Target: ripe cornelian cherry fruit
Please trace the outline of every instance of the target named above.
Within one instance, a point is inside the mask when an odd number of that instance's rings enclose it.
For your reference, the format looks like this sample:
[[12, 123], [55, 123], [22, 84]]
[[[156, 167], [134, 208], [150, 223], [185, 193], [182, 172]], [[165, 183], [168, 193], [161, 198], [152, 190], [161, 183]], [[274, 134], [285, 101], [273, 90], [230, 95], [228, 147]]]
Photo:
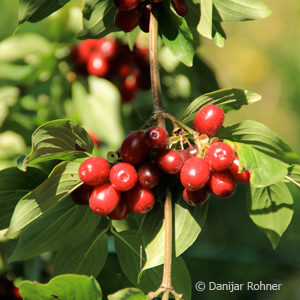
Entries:
[[208, 185], [206, 185], [202, 188], [194, 191], [187, 190], [189, 189], [184, 188], [183, 193], [183, 198], [186, 202], [188, 204], [192, 206], [197, 206], [203, 204], [208, 200], [210, 193], [210, 189]]
[[127, 191], [131, 189], [136, 185], [138, 178], [137, 172], [136, 171], [134, 167], [130, 164], [125, 162], [115, 164], [111, 169], [110, 174], [110, 181], [113, 186], [118, 190], [121, 191]]
[[71, 197], [74, 202], [79, 205], [88, 205], [89, 203], [89, 199], [93, 189], [93, 186], [83, 184], [80, 186], [72, 192], [71, 193]]
[[164, 128], [157, 126], [152, 126], [154, 127], [150, 127], [145, 133], [144, 138], [145, 139], [145, 143], [151, 150], [160, 151], [166, 148], [168, 144], [169, 137], [168, 133]]
[[103, 77], [107, 75], [109, 71], [109, 65], [106, 59], [107, 58], [104, 58], [100, 52], [93, 52], [90, 56], [87, 63], [87, 70], [90, 75], [94, 75], [99, 77]]
[[139, 214], [144, 214], [148, 212], [154, 207], [155, 203], [155, 198], [153, 193], [150, 189], [144, 188], [140, 185], [138, 183], [133, 189], [129, 191], [124, 194], [125, 200], [129, 206], [132, 211]]
[[111, 60], [117, 56], [119, 52], [119, 45], [115, 40], [106, 38], [102, 38], [97, 40], [99, 41], [97, 48], [97, 51], [100, 52], [103, 57], [107, 60]]
[[226, 171], [217, 171], [212, 173], [210, 177], [209, 184], [212, 193], [217, 196], [223, 198], [227, 198], [231, 196], [235, 191], [236, 187], [236, 183], [233, 177], [229, 171], [225, 170]]
[[127, 162], [133, 165], [138, 165], [147, 157], [149, 153], [149, 149], [144, 143], [144, 132], [142, 131], [134, 131], [129, 134], [124, 140], [121, 146], [120, 155], [123, 162]]
[[148, 162], [141, 164], [138, 170], [138, 178], [139, 182], [142, 187], [150, 189], [156, 186], [159, 182], [161, 175], [161, 173], [159, 169], [156, 164]]
[[220, 171], [225, 170], [230, 167], [233, 161], [234, 157], [234, 153], [232, 148], [227, 144], [223, 142], [219, 142], [212, 144], [208, 149], [205, 154], [205, 159], [210, 167], [213, 171]]
[[243, 171], [239, 173], [239, 170], [240, 162], [238, 157], [236, 153], [232, 164], [229, 168], [229, 170], [233, 176], [236, 182], [245, 183], [249, 183], [250, 181], [250, 174], [248, 170], [243, 170]]
[[114, 0], [115, 4], [118, 8], [118, 9], [127, 11], [128, 10], [132, 10], [139, 6], [141, 4], [141, 0]]
[[79, 177], [81, 181], [88, 185], [95, 186], [96, 186], [103, 184], [108, 178], [110, 173], [110, 166], [108, 162], [104, 159], [100, 157], [91, 157], [86, 160], [82, 163], [81, 164], [78, 171]]
[[188, 10], [188, 7], [185, 1], [186, 0], [171, 0], [172, 5], [174, 8], [177, 14], [181, 16], [182, 17], [183, 17], [187, 14]]
[[149, 32], [150, 14], [151, 14], [151, 4], [146, 2], [143, 2], [141, 5], [142, 15], [139, 24], [140, 29], [144, 32], [147, 33]]
[[176, 151], [181, 155], [181, 158], [182, 156], [184, 162], [187, 161], [190, 157], [191, 159], [190, 151], [187, 149], [180, 149]]
[[206, 161], [203, 159], [199, 157], [192, 157], [185, 162], [181, 170], [180, 175], [180, 179], [183, 186], [189, 190], [194, 191], [199, 189], [203, 187], [208, 181], [210, 176], [210, 172], [209, 167]]
[[167, 173], [172, 174], [176, 174], [180, 172], [184, 162], [182, 157], [176, 150], [168, 149], [164, 149], [166, 150], [161, 151], [158, 156], [157, 158], [157, 162], [160, 169]]
[[121, 196], [121, 199], [119, 203], [115, 209], [109, 214], [108, 215], [109, 218], [113, 220], [120, 220], [124, 219], [128, 216], [130, 212], [130, 208], [129, 207], [124, 199], [124, 196]]
[[96, 213], [100, 215], [106, 215], [110, 213], [116, 208], [120, 201], [121, 195], [121, 193], [113, 187], [111, 183], [107, 182], [94, 188], [91, 194], [89, 201], [90, 208]]
[[133, 30], [139, 23], [142, 15], [142, 11], [140, 7], [138, 7], [132, 10], [126, 11], [118, 9], [115, 15], [114, 21], [115, 25], [125, 32], [129, 32]]
[[201, 134], [205, 134], [210, 137], [213, 136], [219, 131], [223, 124], [225, 115], [223, 110], [219, 107], [215, 105], [211, 104], [209, 104], [200, 109], [197, 113], [193, 121], [193, 127]]
[[126, 103], [132, 101], [134, 98], [138, 90], [138, 79], [136, 75], [131, 73], [130, 74], [126, 76], [122, 82], [121, 81], [120, 91], [122, 102]]
[[197, 156], [198, 152], [198, 147], [194, 144], [190, 145], [187, 149], [189, 152], [191, 157], [193, 157]]

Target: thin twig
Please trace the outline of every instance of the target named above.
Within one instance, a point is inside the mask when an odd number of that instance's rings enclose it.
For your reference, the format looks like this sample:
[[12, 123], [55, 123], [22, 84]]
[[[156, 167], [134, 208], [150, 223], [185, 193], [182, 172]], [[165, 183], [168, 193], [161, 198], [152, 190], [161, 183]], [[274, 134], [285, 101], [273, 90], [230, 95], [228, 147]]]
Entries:
[[300, 189], [300, 184], [288, 176], [285, 176], [285, 178], [289, 181], [294, 184]]

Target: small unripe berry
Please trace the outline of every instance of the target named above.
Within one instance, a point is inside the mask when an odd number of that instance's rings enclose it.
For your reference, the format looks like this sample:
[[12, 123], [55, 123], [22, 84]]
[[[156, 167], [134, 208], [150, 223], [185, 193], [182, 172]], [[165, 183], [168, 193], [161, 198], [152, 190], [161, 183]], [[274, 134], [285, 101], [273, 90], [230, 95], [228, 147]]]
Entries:
[[107, 180], [110, 173], [110, 166], [108, 162], [104, 159], [100, 157], [91, 157], [86, 160], [82, 163], [81, 164], [78, 171], [79, 177], [81, 181], [88, 185], [95, 186], [101, 185], [102, 184]]
[[243, 171], [239, 173], [239, 170], [240, 162], [238, 157], [236, 153], [232, 164], [229, 168], [229, 170], [233, 176], [235, 180], [236, 181], [242, 183], [249, 183], [250, 181], [250, 174], [248, 170], [243, 170]]
[[153, 163], [144, 163], [139, 167], [138, 172], [138, 177], [140, 184], [142, 187], [150, 189], [156, 186], [159, 182], [161, 175], [161, 173], [158, 167]]
[[192, 206], [197, 206], [205, 203], [208, 199], [210, 194], [210, 190], [207, 184], [203, 188], [193, 191], [187, 190], [189, 189], [184, 188], [183, 193], [183, 198], [187, 203], [188, 204]]
[[221, 128], [224, 121], [225, 115], [223, 110], [219, 107], [215, 105], [211, 104], [209, 104], [200, 109], [197, 113], [193, 121], [193, 125], [196, 130], [201, 134], [205, 134], [210, 137], [216, 134], [220, 129]]
[[146, 131], [144, 136], [145, 142], [145, 143], [151, 150], [160, 151], [166, 148], [168, 144], [168, 141], [169, 137], [168, 133], [164, 128], [157, 126], [153, 126]]
[[137, 173], [135, 169], [131, 164], [122, 162], [118, 163], [111, 168], [110, 177], [110, 181], [115, 188], [120, 191], [127, 191], [131, 189], [136, 185], [138, 178]]
[[169, 149], [167, 149], [160, 152], [157, 158], [157, 162], [160, 169], [167, 173], [171, 174], [175, 174], [179, 173], [182, 167], [184, 162], [183, 159], [179, 153], [175, 150]]
[[227, 198], [231, 196], [235, 192], [236, 186], [235, 180], [231, 174], [228, 170], [224, 170], [226, 171], [220, 171], [214, 172], [212, 173], [209, 181], [209, 185], [212, 193], [219, 197], [223, 198]]
[[227, 144], [223, 142], [219, 142], [212, 144], [208, 149], [205, 154], [205, 159], [210, 167], [213, 171], [220, 171], [225, 170], [230, 167], [233, 161], [234, 157], [234, 153], [232, 148]]

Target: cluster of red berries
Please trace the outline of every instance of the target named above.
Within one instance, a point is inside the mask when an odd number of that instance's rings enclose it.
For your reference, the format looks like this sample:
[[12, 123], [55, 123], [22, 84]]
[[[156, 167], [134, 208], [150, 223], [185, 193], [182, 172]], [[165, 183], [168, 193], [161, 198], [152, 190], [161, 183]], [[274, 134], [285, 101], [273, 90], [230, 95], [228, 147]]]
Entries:
[[[223, 198], [227, 198], [233, 194], [236, 188], [236, 182], [249, 183], [250, 177], [249, 171], [240, 169], [240, 164], [237, 155], [229, 145], [214, 138], [209, 141], [209, 138], [216, 134], [222, 126], [224, 119], [224, 111], [216, 105], [207, 105], [199, 110], [194, 119], [193, 125], [199, 134], [196, 144], [189, 143], [188, 147], [177, 150], [167, 148], [171, 140], [167, 131], [161, 127], [155, 126], [149, 128], [145, 131], [136, 131], [129, 134], [123, 142], [120, 151], [120, 161], [111, 167], [107, 160], [99, 157], [89, 158], [79, 166], [79, 176], [84, 184], [74, 192], [80, 195], [85, 195], [84, 200], [85, 204], [89, 201], [90, 208], [97, 213], [107, 215], [112, 219], [124, 219], [131, 211], [141, 214], [146, 213], [152, 209], [155, 203], [155, 198], [152, 190], [163, 178], [167, 174], [179, 175], [183, 190], [183, 198], [189, 205], [200, 205], [206, 201], [210, 193]], [[176, 176], [172, 179], [177, 180]]]
[[148, 58], [149, 52], [148, 48], [140, 48], [136, 46], [132, 52], [127, 45], [116, 39], [101, 38], [99, 39], [87, 39], [75, 46], [72, 51], [72, 58], [79, 72], [86, 74], [102, 77], [114, 82], [119, 88], [123, 102], [129, 102], [134, 99], [135, 96], [139, 89], [147, 90], [151, 88], [149, 57]]
[[[129, 32], [139, 25], [140, 29], [145, 32], [149, 32], [150, 13], [153, 5], [157, 3], [163, 2], [165, 0], [144, 0], [146, 1], [138, 0], [114, 0], [117, 10], [114, 21], [116, 26], [125, 32]], [[185, 0], [171, 0], [172, 5], [177, 14], [183, 17], [187, 14], [188, 10]]]

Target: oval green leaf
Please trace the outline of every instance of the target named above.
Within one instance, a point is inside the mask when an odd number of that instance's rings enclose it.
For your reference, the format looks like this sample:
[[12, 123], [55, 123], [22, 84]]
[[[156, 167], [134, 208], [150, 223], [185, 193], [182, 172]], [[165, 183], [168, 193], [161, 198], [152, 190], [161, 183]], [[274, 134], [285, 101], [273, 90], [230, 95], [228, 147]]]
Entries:
[[123, 289], [113, 294], [109, 295], [108, 296], [108, 300], [143, 300], [147, 299], [146, 295], [140, 290], [135, 288], [125, 288], [127, 289]]

